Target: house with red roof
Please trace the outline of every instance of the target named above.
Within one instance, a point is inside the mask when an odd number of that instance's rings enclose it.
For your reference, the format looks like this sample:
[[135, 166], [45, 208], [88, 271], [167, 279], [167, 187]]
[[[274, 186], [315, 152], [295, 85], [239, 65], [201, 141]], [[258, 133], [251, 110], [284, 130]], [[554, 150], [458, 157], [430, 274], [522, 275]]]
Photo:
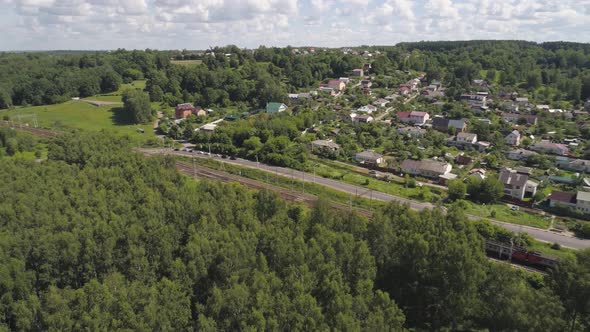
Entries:
[[426, 112], [416, 111], [412, 111], [410, 112], [400, 112], [395, 115], [398, 119], [398, 120], [404, 123], [410, 123], [416, 125], [421, 125], [425, 124], [428, 119], [429, 121], [430, 115]]
[[328, 87], [333, 89], [336, 91], [341, 91], [345, 89], [346, 85], [343, 81], [339, 80], [330, 80], [327, 85]]

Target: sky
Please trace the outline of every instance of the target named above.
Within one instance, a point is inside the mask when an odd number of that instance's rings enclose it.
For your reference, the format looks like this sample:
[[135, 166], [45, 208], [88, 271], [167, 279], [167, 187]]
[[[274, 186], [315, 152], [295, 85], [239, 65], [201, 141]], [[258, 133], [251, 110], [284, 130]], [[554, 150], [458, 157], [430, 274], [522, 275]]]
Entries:
[[336, 47], [366, 45], [392, 45], [403, 41], [493, 39], [514, 39], [536, 41], [564, 41], [590, 42], [590, 0], [272, 0], [0, 0], [0, 50], [101, 50], [122, 48], [131, 49], [206, 49], [211, 46], [234, 45], [251, 48], [262, 46], [309, 46]]

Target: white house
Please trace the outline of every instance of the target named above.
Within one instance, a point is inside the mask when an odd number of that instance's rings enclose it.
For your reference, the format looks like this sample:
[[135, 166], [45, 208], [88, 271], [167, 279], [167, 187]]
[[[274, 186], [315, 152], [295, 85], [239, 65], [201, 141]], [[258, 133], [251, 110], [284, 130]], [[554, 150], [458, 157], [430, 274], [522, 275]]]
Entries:
[[380, 154], [370, 150], [367, 150], [362, 152], [354, 154], [354, 158], [357, 162], [361, 163], [374, 164], [379, 164], [383, 163], [384, 159], [383, 160], [383, 155]]

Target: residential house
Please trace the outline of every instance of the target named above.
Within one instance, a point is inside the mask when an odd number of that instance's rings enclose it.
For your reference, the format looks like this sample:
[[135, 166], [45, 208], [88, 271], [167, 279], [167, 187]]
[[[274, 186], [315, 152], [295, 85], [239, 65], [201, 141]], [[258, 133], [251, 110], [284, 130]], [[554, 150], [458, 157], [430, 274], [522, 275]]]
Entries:
[[471, 145], [476, 143], [477, 141], [477, 135], [472, 133], [461, 132], [456, 135], [456, 142], [463, 145]]
[[423, 90], [421, 94], [423, 97], [429, 100], [433, 100], [445, 96], [444, 91], [440, 90]]
[[524, 107], [528, 107], [530, 105], [527, 97], [519, 97], [515, 98], [515, 101], [519, 106]]
[[386, 99], [380, 98], [376, 100], [372, 103], [375, 106], [380, 107], [384, 107], [390, 102]]
[[419, 128], [417, 127], [405, 127], [395, 130], [398, 135], [408, 136], [414, 138], [422, 138], [427, 133], [426, 129]]
[[362, 79], [360, 83], [362, 88], [371, 88], [372, 84], [373, 83], [369, 80], [365, 79], [363, 81]]
[[327, 86], [323, 86], [319, 85], [321, 86], [317, 89], [321, 92], [327, 93], [331, 95], [332, 96], [336, 95], [338, 93], [332, 88]]
[[431, 178], [438, 178], [447, 174], [451, 172], [452, 168], [452, 165], [446, 162], [425, 159], [420, 161], [407, 159], [402, 162], [401, 168], [401, 172], [404, 173], [417, 176], [421, 176]]
[[411, 92], [411, 88], [407, 86], [403, 85], [401, 85], [398, 90], [397, 92], [399, 95], [406, 96], [410, 94]]
[[312, 93], [310, 92], [306, 92], [308, 93], [288, 94], [288, 97], [291, 103], [294, 104], [301, 104], [305, 103], [310, 100], [311, 100], [312, 96]]
[[367, 114], [360, 114], [362, 115], [357, 115], [351, 120], [356, 123], [368, 123], [373, 121], [374, 119], [373, 117]]
[[590, 160], [576, 159], [572, 159], [565, 157], [556, 157], [557, 167], [565, 170], [583, 173], [590, 173]]
[[489, 88], [489, 84], [484, 80], [480, 79], [475, 79], [472, 81], [473, 85], [478, 86], [478, 87], [486, 89]]
[[513, 146], [518, 146], [520, 143], [521, 136], [518, 130], [514, 130], [505, 137], [505, 140], [506, 144]]
[[488, 94], [484, 92], [479, 92], [475, 94], [463, 94], [460, 96], [460, 100], [465, 102], [469, 105], [472, 110], [479, 110], [483, 107], [487, 107], [487, 96]]
[[512, 150], [507, 153], [507, 158], [513, 160], [521, 161], [525, 161], [530, 157], [534, 155], [538, 155], [538, 153], [529, 150], [521, 149], [514, 149], [516, 150]]
[[380, 154], [370, 150], [367, 150], [362, 152], [354, 154], [354, 158], [357, 162], [365, 164], [373, 164], [377, 165], [383, 163], [384, 160], [383, 155]]
[[266, 107], [265, 112], [268, 114], [273, 114], [282, 112], [286, 111], [288, 107], [285, 104], [277, 102], [268, 102], [266, 105]]
[[538, 119], [536, 115], [527, 114], [507, 113], [502, 113], [502, 119], [507, 122], [516, 123], [521, 119], [522, 119], [526, 120], [526, 124], [529, 125], [536, 125], [537, 123], [537, 119]]
[[486, 177], [486, 171], [485, 169], [477, 168], [478, 169], [473, 169], [468, 172], [468, 177], [475, 177], [481, 180], [484, 180]]
[[349, 84], [350, 80], [348, 77], [340, 77], [339, 80], [347, 85]]
[[178, 104], [175, 109], [175, 115], [176, 119], [184, 119], [188, 117], [192, 114], [197, 112], [197, 111], [201, 109], [200, 107], [194, 107], [193, 104], [189, 103], [181, 103], [183, 104]]
[[493, 145], [489, 142], [483, 141], [477, 141], [475, 145], [475, 146], [479, 152], [483, 152], [490, 148]]
[[344, 90], [346, 86], [346, 84], [340, 80], [330, 80], [327, 85], [328, 87], [333, 89], [338, 92]]
[[440, 117], [434, 117], [432, 125], [434, 129], [439, 131], [446, 132], [451, 128], [455, 128], [457, 132], [465, 132], [467, 129], [467, 119], [451, 119]]
[[353, 69], [352, 72], [352, 76], [359, 77], [360, 77], [364, 76], [364, 72], [363, 69]]
[[316, 140], [311, 142], [312, 153], [314, 150], [324, 152], [337, 152], [340, 150], [340, 146], [336, 143], [331, 140]]
[[500, 182], [504, 185], [504, 195], [521, 200], [525, 197], [526, 194], [535, 195], [538, 185], [538, 184], [534, 182], [529, 180], [529, 174], [520, 173], [516, 170], [508, 168], [503, 168], [500, 172], [499, 178]]
[[370, 114], [377, 111], [377, 107], [372, 105], [366, 105], [357, 109], [357, 112], [360, 112]]
[[552, 207], [565, 207], [583, 214], [590, 214], [590, 192], [580, 191], [576, 193], [553, 191], [549, 197], [549, 205]]
[[543, 140], [538, 142], [537, 142], [530, 146], [530, 149], [534, 151], [553, 154], [562, 156], [567, 155], [568, 155], [569, 151], [569, 149], [566, 145], [558, 143], [553, 143], [549, 141]]
[[426, 112], [416, 111], [412, 111], [410, 112], [399, 112], [395, 115], [398, 119], [398, 120], [404, 123], [409, 123], [417, 125], [423, 125], [428, 121], [430, 117], [428, 113]]

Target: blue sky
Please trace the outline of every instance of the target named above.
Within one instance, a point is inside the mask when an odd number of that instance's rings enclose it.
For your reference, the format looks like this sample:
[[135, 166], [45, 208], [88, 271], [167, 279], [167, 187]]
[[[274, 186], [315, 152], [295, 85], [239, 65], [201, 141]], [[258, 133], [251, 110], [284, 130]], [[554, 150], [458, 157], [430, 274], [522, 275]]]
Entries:
[[562, 40], [584, 42], [590, 42], [590, 0], [323, 0], [0, 0], [0, 50], [101, 49], [125, 48], [130, 49], [204, 49], [210, 46], [233, 44], [241, 47], [307, 45], [332, 47], [362, 45], [392, 45], [401, 41], [486, 39], [519, 39], [535, 41]]

